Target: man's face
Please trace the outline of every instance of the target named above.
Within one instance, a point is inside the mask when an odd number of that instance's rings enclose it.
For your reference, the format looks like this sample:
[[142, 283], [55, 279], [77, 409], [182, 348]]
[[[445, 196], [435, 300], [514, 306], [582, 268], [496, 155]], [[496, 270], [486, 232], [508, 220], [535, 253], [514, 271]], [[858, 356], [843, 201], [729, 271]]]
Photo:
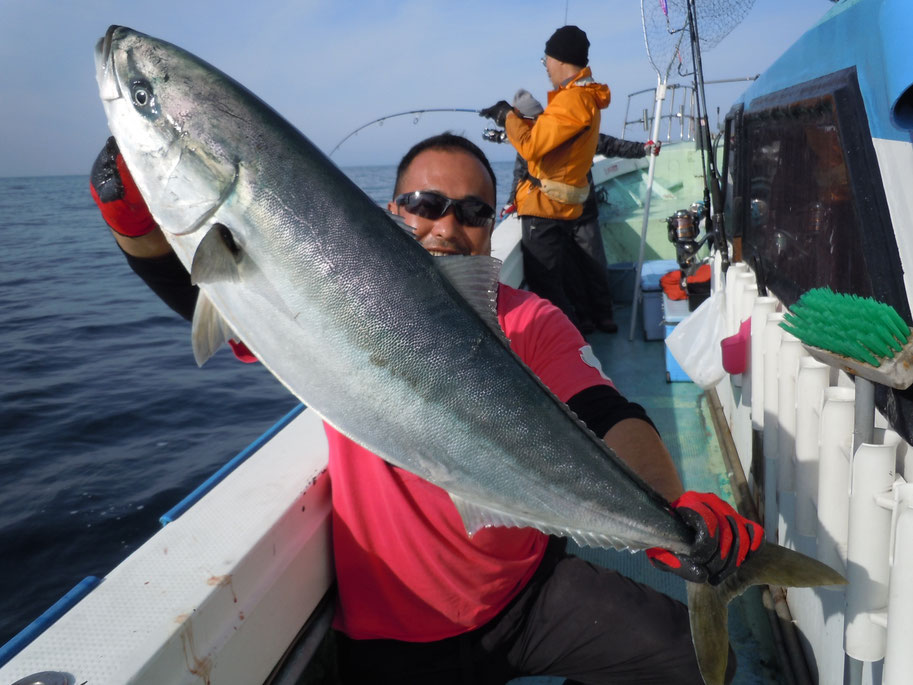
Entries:
[[553, 88], [557, 88], [559, 85], [558, 67], [561, 63], [553, 57], [546, 55], [544, 58], [544, 64], [549, 81]]
[[[473, 155], [462, 150], [442, 150], [428, 149], [416, 156], [401, 178], [397, 194], [423, 190], [435, 191], [454, 200], [469, 198], [481, 200], [493, 207], [495, 202], [495, 192], [490, 177], [483, 164]], [[479, 227], [463, 225], [458, 220], [452, 207], [438, 219], [427, 219], [411, 213], [391, 201], [387, 204], [390, 211], [403, 217], [408, 225], [414, 228], [416, 237], [425, 249], [434, 254], [490, 255], [492, 226]]]

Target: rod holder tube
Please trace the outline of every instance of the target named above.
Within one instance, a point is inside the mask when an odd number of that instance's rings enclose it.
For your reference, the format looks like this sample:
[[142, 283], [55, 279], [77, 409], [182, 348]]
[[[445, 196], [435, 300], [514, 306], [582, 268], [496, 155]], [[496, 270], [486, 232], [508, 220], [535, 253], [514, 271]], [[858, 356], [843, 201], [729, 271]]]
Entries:
[[907, 458], [910, 454], [911, 450], [909, 445], [900, 434], [891, 429], [886, 429], [882, 431], [876, 430], [876, 439], [881, 432], [881, 439], [875, 441], [884, 444], [889, 444], [894, 445], [897, 449], [896, 471], [899, 476], [913, 478], [913, 470], [907, 465]]
[[769, 315], [775, 312], [778, 302], [777, 298], [766, 296], [755, 298], [751, 314], [750, 370], [752, 375], [751, 386], [751, 411], [752, 429], [757, 430], [763, 430], [765, 410], [766, 373], [765, 360], [766, 353], [765, 342], [765, 335]]
[[898, 503], [898, 513], [896, 518], [891, 579], [888, 594], [888, 626], [884, 667], [884, 685], [902, 685], [908, 682], [913, 671], [913, 649], [910, 649], [910, 637], [913, 633], [913, 585], [909, 582], [913, 575], [913, 507], [913, 501], [908, 499]]
[[737, 308], [737, 314], [736, 333], [740, 327], [742, 322], [751, 316], [755, 300], [758, 298], [756, 277], [752, 271], [745, 271], [737, 277], [741, 282], [741, 287], [739, 293], [739, 299], [736, 304]]
[[748, 272], [748, 267], [742, 262], [731, 264], [726, 272], [725, 290], [726, 294], [726, 335], [731, 336], [738, 332], [739, 324], [737, 306], [741, 299], [741, 294], [739, 290], [742, 284], [738, 277], [739, 275]]
[[[864, 443], [858, 446], [852, 460], [848, 526], [846, 610], [845, 616], [844, 649], [851, 658], [861, 661], [876, 661], [885, 657], [887, 630], [872, 618], [884, 609], [888, 603], [889, 563], [892, 511], [880, 505], [876, 499], [892, 488], [895, 470], [896, 446]], [[859, 400], [857, 387], [857, 406]]]
[[762, 450], [765, 458], [764, 485], [765, 508], [764, 513], [766, 536], [767, 541], [776, 542], [779, 517], [777, 500], [779, 419], [778, 415], [779, 381], [779, 354], [782, 330], [778, 324], [784, 320], [783, 312], [768, 313], [764, 334], [764, 421], [762, 437]]
[[722, 266], [722, 257], [718, 251], [714, 251], [712, 256], [711, 277], [711, 293], [725, 293], [726, 278]]
[[808, 354], [799, 340], [785, 330], [782, 334], [779, 357], [778, 412], [780, 422], [778, 434], [778, 491], [795, 492], [795, 442], [796, 420], [796, 383], [800, 359]]
[[850, 469], [852, 454], [855, 392], [852, 388], [830, 387], [824, 391], [819, 441], [817, 558], [844, 575], [846, 570], [846, 553], [849, 507]]
[[795, 520], [796, 498], [795, 492], [787, 491], [780, 491], [778, 494], [778, 543], [790, 549], [798, 551], [799, 537], [795, 531]]
[[[758, 297], [755, 275], [750, 271], [744, 271], [736, 276], [734, 315], [735, 334], [740, 331], [742, 323], [751, 317], [754, 301]], [[742, 388], [742, 403], [749, 406], [752, 398], [751, 381], [751, 358], [749, 353], [747, 360], [746, 368], [743, 373], [731, 375], [732, 381], [735, 386]]]
[[818, 453], [821, 411], [824, 393], [828, 386], [830, 378], [830, 367], [809, 356], [800, 358], [796, 384], [796, 396], [795, 479], [797, 498], [796, 522], [798, 535], [815, 536], [817, 531], [818, 461]]

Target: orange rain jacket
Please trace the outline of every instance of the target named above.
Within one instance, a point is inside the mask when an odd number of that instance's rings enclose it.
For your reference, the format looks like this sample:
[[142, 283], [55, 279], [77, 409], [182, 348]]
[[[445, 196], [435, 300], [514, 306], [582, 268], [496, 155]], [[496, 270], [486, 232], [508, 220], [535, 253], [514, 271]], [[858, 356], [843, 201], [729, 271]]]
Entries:
[[584, 201], [589, 189], [587, 174], [591, 167], [597, 144], [602, 110], [609, 105], [611, 94], [607, 85], [594, 82], [590, 68], [586, 67], [567, 83], [548, 93], [548, 105], [535, 121], [525, 119], [512, 112], [506, 117], [505, 128], [508, 138], [522, 158], [527, 161], [529, 174], [539, 182], [527, 179], [520, 184], [516, 193], [517, 215], [559, 219], [575, 219], [581, 215]]

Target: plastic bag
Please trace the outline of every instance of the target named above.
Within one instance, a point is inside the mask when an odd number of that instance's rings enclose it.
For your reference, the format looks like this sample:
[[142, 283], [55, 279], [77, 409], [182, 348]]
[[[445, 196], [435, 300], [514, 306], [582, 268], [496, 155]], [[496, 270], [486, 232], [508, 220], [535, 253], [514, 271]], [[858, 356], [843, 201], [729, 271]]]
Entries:
[[725, 315], [724, 296], [721, 291], [713, 294], [688, 316], [675, 326], [665, 340], [671, 354], [692, 381], [705, 390], [715, 387], [724, 377], [726, 373], [723, 366], [720, 342], [725, 336]]

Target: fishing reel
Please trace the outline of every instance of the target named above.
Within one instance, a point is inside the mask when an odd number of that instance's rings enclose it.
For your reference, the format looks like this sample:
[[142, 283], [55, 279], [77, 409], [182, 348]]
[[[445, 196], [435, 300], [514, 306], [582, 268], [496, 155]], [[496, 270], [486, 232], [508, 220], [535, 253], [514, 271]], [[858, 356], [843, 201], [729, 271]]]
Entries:
[[678, 210], [670, 217], [666, 218], [669, 241], [676, 246], [676, 259], [681, 269], [683, 282], [687, 275], [696, 268], [698, 264], [697, 253], [708, 239], [708, 233], [698, 240], [701, 223], [706, 219], [706, 210], [703, 202], [695, 202], [687, 209]]
[[483, 139], [490, 142], [501, 143], [507, 142], [507, 136], [506, 131], [498, 129], [489, 128], [483, 130], [482, 135]]

